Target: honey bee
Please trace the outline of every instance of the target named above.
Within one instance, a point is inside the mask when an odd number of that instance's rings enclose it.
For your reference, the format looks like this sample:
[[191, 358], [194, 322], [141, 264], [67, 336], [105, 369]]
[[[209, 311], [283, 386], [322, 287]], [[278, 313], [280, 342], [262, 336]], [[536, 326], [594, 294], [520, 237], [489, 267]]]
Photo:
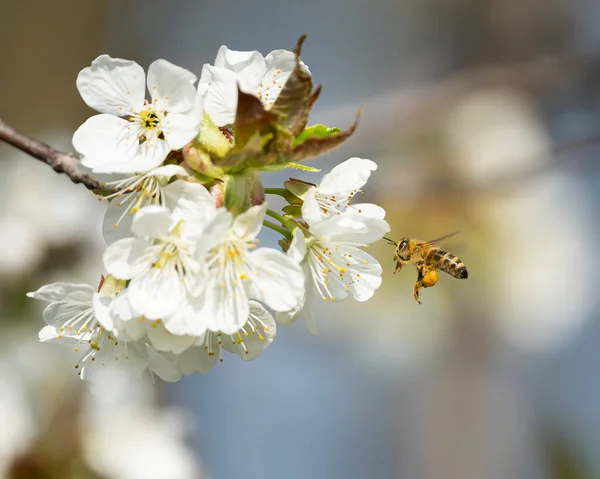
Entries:
[[394, 274], [398, 273], [404, 264], [415, 264], [417, 269], [417, 278], [414, 288], [414, 298], [417, 303], [422, 304], [419, 299], [421, 290], [435, 285], [438, 280], [438, 269], [457, 279], [464, 279], [468, 278], [468, 274], [465, 264], [457, 257], [453, 254], [443, 250], [437, 246], [439, 242], [457, 234], [456, 232], [430, 241], [422, 241], [417, 239], [405, 238], [400, 239], [398, 243], [388, 238], [383, 238], [395, 246], [394, 259], [396, 263]]

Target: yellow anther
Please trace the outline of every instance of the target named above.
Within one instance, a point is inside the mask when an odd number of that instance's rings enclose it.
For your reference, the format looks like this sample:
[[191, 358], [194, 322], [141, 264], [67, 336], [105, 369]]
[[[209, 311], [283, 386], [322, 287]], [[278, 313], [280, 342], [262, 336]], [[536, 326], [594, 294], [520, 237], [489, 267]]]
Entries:
[[244, 280], [248, 279], [248, 276], [247, 275], [242, 273], [240, 276], [241, 281], [242, 280]]

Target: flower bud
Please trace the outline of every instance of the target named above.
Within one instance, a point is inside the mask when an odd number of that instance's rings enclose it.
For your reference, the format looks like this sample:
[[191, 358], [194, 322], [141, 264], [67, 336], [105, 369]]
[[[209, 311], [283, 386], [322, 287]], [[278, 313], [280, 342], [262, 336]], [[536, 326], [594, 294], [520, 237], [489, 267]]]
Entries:
[[265, 199], [265, 193], [259, 173], [255, 171], [247, 171], [242, 174], [235, 174], [227, 175], [225, 181], [224, 202], [224, 206], [235, 215], [237, 215], [245, 211], [251, 206], [262, 204]]

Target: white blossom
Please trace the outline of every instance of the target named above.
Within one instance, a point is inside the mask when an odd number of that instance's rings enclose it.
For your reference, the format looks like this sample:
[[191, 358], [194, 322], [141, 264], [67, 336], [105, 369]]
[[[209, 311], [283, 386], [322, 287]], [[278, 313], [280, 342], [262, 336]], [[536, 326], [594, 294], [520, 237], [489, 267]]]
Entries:
[[304, 275], [298, 264], [280, 251], [270, 248], [257, 248], [258, 236], [268, 206], [265, 203], [259, 206], [254, 206], [234, 219], [228, 211], [219, 222], [215, 222], [205, 233], [205, 240], [212, 246], [206, 259], [209, 267], [205, 288], [198, 303], [199, 313], [211, 331], [232, 334], [239, 330], [246, 322], [249, 315], [249, 299], [254, 299], [277, 311], [284, 311], [293, 308], [300, 300], [305, 284]]
[[382, 238], [390, 229], [388, 223], [382, 219], [362, 215], [350, 209], [342, 213], [328, 218], [311, 226], [305, 237], [300, 226], [293, 231], [293, 239], [288, 251], [288, 257], [301, 263], [307, 278], [306, 292], [297, 305], [289, 311], [277, 313], [276, 320], [282, 324], [290, 324], [298, 318], [307, 307], [307, 323], [312, 332], [316, 331], [313, 318], [307, 305], [316, 297], [324, 301], [343, 301], [350, 295], [357, 301], [364, 302], [371, 298], [381, 283], [382, 268], [376, 259], [364, 251], [373, 242]]
[[[296, 60], [293, 52], [285, 50], [274, 50], [265, 57], [258, 51], [235, 51], [223, 46], [219, 49], [214, 65], [205, 64], [203, 68], [198, 86], [198, 92], [203, 101], [205, 110], [216, 125], [221, 127], [233, 124], [238, 101], [238, 87], [246, 93], [252, 94], [258, 97], [266, 108], [270, 108], [280, 93], [296, 65]], [[310, 73], [307, 66], [301, 61], [301, 65], [305, 72]]]
[[82, 379], [94, 379], [102, 365], [118, 365], [129, 369], [139, 375], [147, 366], [147, 355], [145, 343], [138, 341], [130, 341], [125, 337], [118, 337], [113, 325], [108, 319], [108, 306], [105, 300], [110, 298], [98, 292], [91, 286], [84, 284], [54, 283], [27, 294], [26, 296], [51, 303], [43, 310], [43, 318], [47, 324], [40, 332], [39, 337], [42, 342], [59, 342], [73, 346], [76, 351], [82, 351], [82, 356], [75, 366]]
[[[125, 320], [143, 316], [149, 319], [163, 319], [167, 321], [183, 304], [190, 293], [198, 293], [203, 284], [205, 264], [197, 258], [198, 237], [195, 231], [193, 221], [184, 221], [174, 217], [170, 209], [159, 206], [148, 206], [135, 213], [131, 229], [137, 237], [120, 239], [109, 246], [104, 255], [104, 264], [108, 272], [117, 278], [131, 280], [125, 292], [121, 294], [113, 309], [117, 307], [124, 311], [130, 307], [132, 312], [122, 316]], [[169, 330], [169, 323], [165, 324]]]
[[135, 62], [101, 55], [79, 73], [77, 80], [77, 86], [84, 101], [92, 108], [102, 113], [89, 118], [75, 133], [72, 140], [75, 149], [83, 155], [82, 164], [97, 173], [127, 173], [144, 172], [161, 165], [170, 151], [180, 149], [197, 135], [202, 115], [201, 108], [194, 85], [197, 78], [190, 72], [161, 59], [152, 63], [148, 69], [147, 86], [151, 100], [145, 100], [145, 77], [143, 68]]

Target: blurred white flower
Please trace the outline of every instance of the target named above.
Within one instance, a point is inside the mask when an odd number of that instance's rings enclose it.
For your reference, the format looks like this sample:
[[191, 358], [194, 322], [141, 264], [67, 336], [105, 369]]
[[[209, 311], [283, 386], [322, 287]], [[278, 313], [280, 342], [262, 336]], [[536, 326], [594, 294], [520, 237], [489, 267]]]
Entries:
[[[203, 100], [205, 110], [217, 126], [227, 126], [233, 124], [237, 107], [238, 93], [238, 86], [243, 91], [257, 96], [266, 108], [270, 107], [276, 99], [296, 66], [295, 56], [293, 52], [285, 50], [274, 50], [265, 57], [257, 51], [241, 51], [229, 50], [225, 45], [219, 49], [214, 65], [204, 64], [198, 86], [198, 92]], [[310, 73], [307, 66], [301, 61], [301, 66], [305, 72]]]
[[148, 72], [147, 87], [151, 97], [150, 103], [145, 98], [145, 77], [143, 68], [135, 62], [101, 55], [79, 73], [77, 80], [77, 86], [85, 104], [102, 113], [88, 119], [73, 135], [73, 146], [83, 155], [82, 164], [99, 173], [131, 173], [147, 171], [160, 165], [166, 158], [170, 151], [180, 149], [197, 135], [202, 116], [194, 85], [197, 78], [194, 74], [165, 60], [157, 60], [150, 65]]

